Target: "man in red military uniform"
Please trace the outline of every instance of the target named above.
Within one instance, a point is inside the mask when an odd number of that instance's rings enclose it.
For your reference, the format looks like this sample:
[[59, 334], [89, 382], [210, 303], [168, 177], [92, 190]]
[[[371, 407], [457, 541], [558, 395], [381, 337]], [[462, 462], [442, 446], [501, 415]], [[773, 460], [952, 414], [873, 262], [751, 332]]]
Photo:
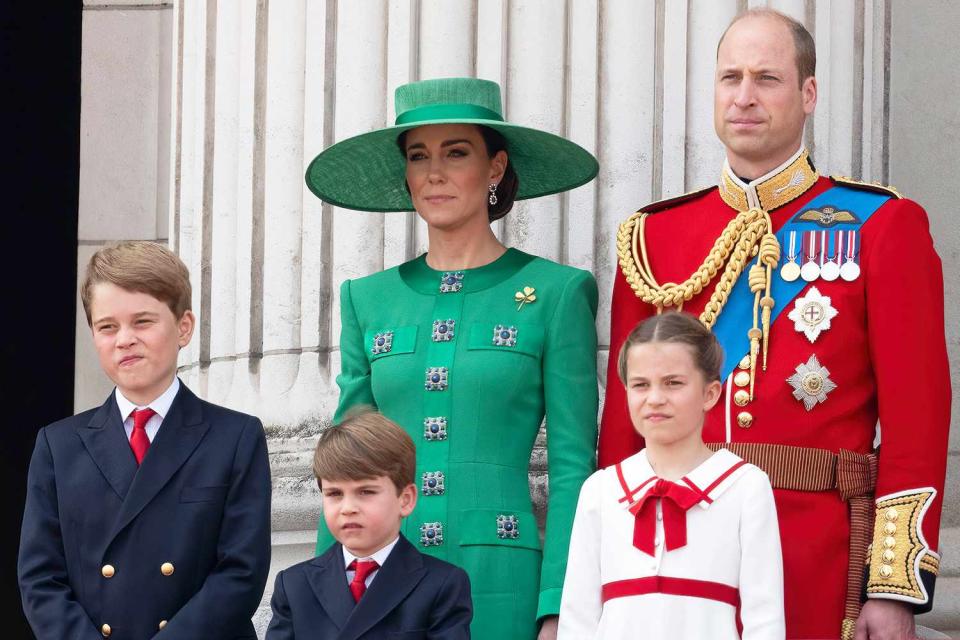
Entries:
[[[738, 16], [720, 41], [715, 82], [715, 127], [728, 155], [717, 186], [645, 207], [622, 223], [617, 239], [620, 266], [613, 292], [610, 363], [599, 445], [600, 466], [612, 465], [643, 447], [628, 418], [623, 386], [617, 381], [616, 356], [624, 339], [637, 322], [659, 311], [678, 308], [696, 315], [714, 330], [727, 352], [723, 396], [704, 424], [704, 440], [722, 444], [767, 471], [775, 488], [784, 557], [787, 633], [789, 638], [913, 638], [913, 614], [930, 610], [939, 563], [938, 540], [950, 413], [950, 385], [944, 334], [942, 272], [922, 207], [887, 188], [819, 175], [802, 144], [803, 126], [818, 100], [813, 39], [803, 26], [777, 11], [757, 10]], [[874, 448], [878, 421], [881, 447]]]

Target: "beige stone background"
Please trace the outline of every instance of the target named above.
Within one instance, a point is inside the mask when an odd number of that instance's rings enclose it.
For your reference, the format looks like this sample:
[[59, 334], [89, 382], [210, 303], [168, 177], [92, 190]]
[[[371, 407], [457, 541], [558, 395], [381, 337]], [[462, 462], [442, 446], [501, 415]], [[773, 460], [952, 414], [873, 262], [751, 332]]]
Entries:
[[[267, 426], [274, 481], [273, 572], [309, 556], [319, 500], [307, 464], [315, 435], [331, 415], [336, 400], [339, 282], [408, 260], [424, 250], [424, 229], [411, 214], [364, 215], [324, 206], [303, 187], [304, 164], [327, 144], [392, 121], [392, 88], [414, 79], [472, 74], [502, 83], [508, 119], [564, 134], [597, 154], [603, 167], [597, 180], [570, 193], [520, 204], [496, 230], [508, 244], [595, 272], [601, 288], [599, 363], [607, 361], [609, 297], [615, 265], [612, 238], [619, 219], [645, 202], [714, 182], [723, 155], [711, 125], [713, 56], [719, 33], [738, 10], [767, 3], [804, 21], [817, 39], [821, 100], [805, 137], [821, 171], [887, 182], [926, 206], [945, 274], [948, 342], [955, 386], [960, 368], [960, 226], [956, 222], [956, 149], [960, 148], [960, 5], [946, 0], [750, 0], [139, 0], [83, 0], [79, 265], [107, 241], [132, 238], [168, 241], [191, 267], [200, 327], [181, 362], [183, 379], [205, 398], [260, 415]], [[941, 542], [943, 556], [935, 609], [920, 622], [942, 631], [960, 630], [960, 431], [953, 425]], [[84, 319], [78, 314], [75, 407], [79, 410], [101, 403], [111, 386], [97, 369]], [[531, 487], [542, 503], [544, 480], [542, 451], [532, 458]], [[917, 322], [894, 340], [924, 330], [920, 308]], [[262, 633], [268, 612], [265, 602], [256, 619]], [[904, 371], [904, 393], [910, 394], [910, 372]]]

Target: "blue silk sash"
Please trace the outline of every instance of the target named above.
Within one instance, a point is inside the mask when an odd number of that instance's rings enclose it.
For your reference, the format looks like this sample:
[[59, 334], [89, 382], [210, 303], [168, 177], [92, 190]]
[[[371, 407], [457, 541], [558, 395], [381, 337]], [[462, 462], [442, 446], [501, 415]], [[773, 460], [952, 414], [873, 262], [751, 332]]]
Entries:
[[[788, 246], [790, 231], [796, 231], [798, 253], [802, 261], [802, 232], [828, 230], [828, 255], [835, 255], [834, 240], [836, 230], [858, 230], [891, 196], [884, 194], [841, 186], [835, 186], [821, 194], [801, 208], [776, 234], [783, 252], [781, 266], [786, 259], [785, 251]], [[713, 330], [724, 350], [725, 357], [720, 379], [725, 381], [745, 354], [749, 353], [750, 345], [747, 333], [752, 325], [754, 295], [749, 286], [748, 265], [737, 280], [725, 305], [714, 326]], [[771, 326], [780, 314], [791, 305], [796, 297], [809, 283], [801, 279], [789, 283], [780, 277], [779, 269], [775, 269], [772, 274], [771, 295], [775, 302], [771, 317]], [[826, 206], [834, 207], [838, 211], [849, 211], [857, 219], [852, 222], [841, 222], [826, 226], [815, 221], [799, 220], [805, 211], [820, 209]]]

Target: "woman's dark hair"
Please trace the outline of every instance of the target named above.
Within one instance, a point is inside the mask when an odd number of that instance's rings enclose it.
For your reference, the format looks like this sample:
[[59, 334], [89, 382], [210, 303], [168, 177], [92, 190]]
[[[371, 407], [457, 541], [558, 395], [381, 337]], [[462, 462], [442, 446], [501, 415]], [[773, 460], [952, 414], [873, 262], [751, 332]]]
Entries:
[[687, 313], [670, 311], [653, 316], [639, 323], [630, 333], [620, 349], [618, 363], [618, 373], [622, 383], [626, 384], [627, 372], [627, 357], [629, 349], [634, 346], [646, 343], [678, 343], [687, 345], [691, 349], [695, 365], [702, 373], [706, 382], [719, 381], [721, 368], [724, 356], [723, 349], [712, 332], [708, 329], [695, 317]]
[[[505, 137], [494, 129], [481, 125], [476, 125], [484, 141], [488, 157], [492, 157], [501, 150], [508, 154], [508, 161], [502, 178], [495, 191], [498, 202], [494, 205], [488, 205], [488, 219], [492, 222], [505, 216], [512, 208], [519, 186], [519, 178], [515, 171], [509, 158], [509, 151]], [[397, 143], [402, 154], [406, 157], [406, 150], [405, 141], [407, 132], [405, 131], [398, 136]], [[409, 194], [409, 185], [405, 184], [405, 187]]]

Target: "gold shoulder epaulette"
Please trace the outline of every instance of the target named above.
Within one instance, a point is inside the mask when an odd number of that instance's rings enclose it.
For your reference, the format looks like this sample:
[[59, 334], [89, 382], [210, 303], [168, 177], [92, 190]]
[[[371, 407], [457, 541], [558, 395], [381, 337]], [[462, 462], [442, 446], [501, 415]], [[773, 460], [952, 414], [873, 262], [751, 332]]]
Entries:
[[889, 195], [897, 199], [901, 199], [904, 197], [895, 187], [883, 185], [878, 182], [865, 182], [846, 176], [829, 176], [833, 181], [838, 184]]
[[645, 213], [654, 213], [663, 210], [680, 203], [690, 200], [707, 193], [717, 187], [717, 185], [712, 185], [707, 187], [701, 188], [681, 195], [668, 198], [651, 203], [639, 209], [638, 212]]

